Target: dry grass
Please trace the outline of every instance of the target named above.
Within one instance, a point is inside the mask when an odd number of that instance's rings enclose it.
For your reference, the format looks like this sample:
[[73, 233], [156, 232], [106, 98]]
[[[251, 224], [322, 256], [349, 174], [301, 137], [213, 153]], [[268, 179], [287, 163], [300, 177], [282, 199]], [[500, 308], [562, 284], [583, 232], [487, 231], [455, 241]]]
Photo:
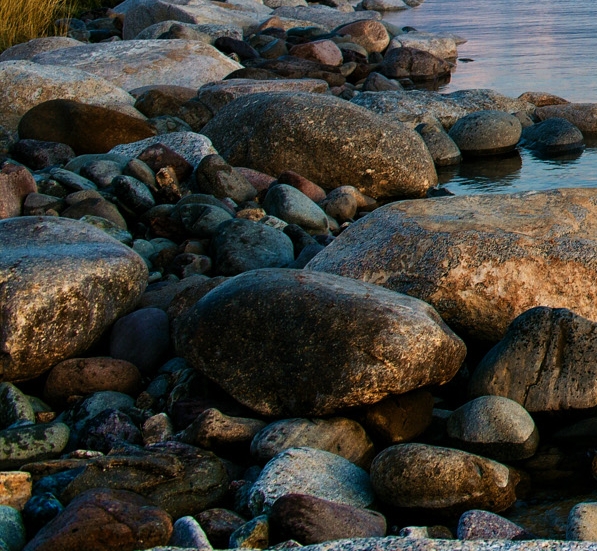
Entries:
[[60, 34], [59, 30], [54, 26], [54, 22], [58, 19], [77, 15], [87, 10], [99, 7], [103, 5], [112, 6], [119, 2], [112, 0], [105, 1], [99, 0], [0, 0], [0, 52], [13, 45], [35, 38]]

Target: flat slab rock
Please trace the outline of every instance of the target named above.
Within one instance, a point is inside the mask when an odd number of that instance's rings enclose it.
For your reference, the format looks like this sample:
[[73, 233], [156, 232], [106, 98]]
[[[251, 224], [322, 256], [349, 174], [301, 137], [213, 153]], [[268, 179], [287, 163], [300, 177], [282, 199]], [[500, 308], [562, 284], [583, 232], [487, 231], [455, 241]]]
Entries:
[[38, 217], [18, 217], [0, 221], [0, 319], [2, 323], [0, 330], [0, 381], [18, 381], [35, 377], [64, 359], [86, 350], [110, 324], [135, 305], [145, 288], [147, 281], [147, 269], [141, 257], [102, 231], [84, 223], [64, 218]]
[[266, 416], [301, 416], [330, 414], [344, 408], [378, 402], [389, 394], [401, 394], [422, 386], [446, 383], [458, 371], [465, 353], [464, 344], [446, 326], [434, 310], [423, 302], [376, 286], [332, 275], [283, 269], [262, 269], [244, 273], [221, 284], [205, 296], [174, 323], [173, 335], [178, 353], [243, 404]]
[[351, 226], [307, 265], [308, 269], [355, 278], [414, 296], [432, 304], [449, 326], [459, 334], [493, 342], [501, 339], [511, 321], [525, 311], [539, 305], [569, 309], [586, 318], [597, 320], [597, 287], [590, 284], [597, 276], [597, 190], [569, 188], [542, 192], [526, 192], [513, 194], [464, 196], [399, 202], [381, 208]]
[[219, 80], [242, 66], [218, 51], [212, 46], [199, 41], [173, 40], [129, 40], [117, 42], [90, 44], [43, 53], [33, 57], [32, 61], [39, 64], [73, 67], [101, 77], [126, 90], [130, 90], [144, 86], [165, 84], [197, 88], [208, 82]]

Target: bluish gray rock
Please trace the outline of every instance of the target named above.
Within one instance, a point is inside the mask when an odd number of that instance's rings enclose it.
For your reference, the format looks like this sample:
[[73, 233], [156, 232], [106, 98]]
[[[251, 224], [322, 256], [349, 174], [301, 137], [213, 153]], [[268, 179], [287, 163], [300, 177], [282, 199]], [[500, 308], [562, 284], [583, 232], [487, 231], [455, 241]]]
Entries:
[[3, 541], [9, 551], [20, 551], [25, 546], [26, 540], [26, 535], [25, 528], [20, 512], [12, 507], [4, 505], [0, 505], [0, 546]]

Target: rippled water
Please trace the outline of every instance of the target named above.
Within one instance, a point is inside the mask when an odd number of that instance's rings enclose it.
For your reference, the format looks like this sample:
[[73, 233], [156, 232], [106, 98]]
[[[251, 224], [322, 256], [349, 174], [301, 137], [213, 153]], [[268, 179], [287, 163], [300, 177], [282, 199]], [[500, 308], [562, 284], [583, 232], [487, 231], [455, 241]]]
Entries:
[[[555, 94], [575, 102], [597, 102], [597, 2], [573, 0], [427, 0], [419, 7], [386, 15], [386, 19], [399, 26], [409, 25], [423, 31], [454, 32], [469, 41], [459, 47], [459, 59], [473, 59], [467, 63], [459, 61], [450, 82], [439, 90], [447, 92], [470, 88], [491, 88], [514, 98], [526, 91], [541, 91]], [[462, 194], [494, 192], [498, 193], [559, 187], [597, 187], [597, 140], [591, 139], [582, 155], [572, 158], [558, 158], [547, 161], [538, 159], [524, 149], [515, 157], [463, 164], [458, 168], [440, 172], [440, 181], [456, 194]]]

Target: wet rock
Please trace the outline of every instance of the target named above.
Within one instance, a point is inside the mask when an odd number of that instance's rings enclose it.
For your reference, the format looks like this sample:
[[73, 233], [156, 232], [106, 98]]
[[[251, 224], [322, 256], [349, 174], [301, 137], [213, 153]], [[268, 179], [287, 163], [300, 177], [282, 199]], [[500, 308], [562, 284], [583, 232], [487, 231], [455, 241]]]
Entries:
[[66, 447], [69, 437], [69, 427], [61, 422], [52, 424], [46, 424], [19, 426], [0, 431], [0, 470], [15, 470], [27, 463], [43, 459], [57, 457]]
[[262, 204], [266, 212], [283, 220], [289, 224], [295, 224], [312, 233], [323, 233], [327, 232], [329, 225], [328, 220], [324, 211], [299, 190], [291, 186], [284, 184], [280, 184], [270, 188]]
[[212, 245], [215, 272], [219, 275], [230, 276], [251, 270], [270, 267], [280, 267], [285, 266], [294, 260], [293, 247], [291, 240], [282, 232], [266, 225], [242, 219], [235, 219], [221, 223], [212, 241]]
[[118, 144], [134, 142], [156, 134], [149, 124], [140, 118], [105, 107], [94, 105], [88, 105], [73, 100], [57, 99], [38, 104], [23, 115], [19, 123], [18, 131], [21, 139], [52, 140], [70, 145], [77, 155], [92, 153], [105, 153]]
[[167, 544], [172, 532], [172, 524], [170, 516], [146, 499], [133, 492], [103, 489], [89, 491], [75, 498], [63, 512], [38, 532], [28, 545], [28, 551], [48, 551], [83, 548], [93, 551], [105, 549], [106, 545], [116, 551], [131, 551], [135, 549]]
[[439, 122], [433, 123], [422, 123], [416, 127], [416, 131], [421, 135], [428, 148], [436, 166], [447, 166], [461, 163], [462, 156], [458, 147], [454, 141], [445, 131]]
[[161, 364], [170, 346], [169, 327], [168, 317], [163, 310], [156, 308], [144, 308], [120, 318], [115, 324], [112, 330], [110, 342], [110, 353], [113, 358], [128, 361], [135, 365], [143, 375], [152, 374]]
[[0, 472], [0, 506], [7, 506], [12, 507], [17, 510], [21, 511], [30, 498], [32, 490], [32, 481], [30, 473], [15, 471]]
[[592, 358], [594, 354], [595, 342], [589, 337], [596, 323], [578, 315], [571, 310], [539, 307], [529, 310], [516, 318], [509, 327], [504, 337], [483, 359], [473, 374], [468, 391], [474, 396], [490, 394], [506, 397], [519, 403], [529, 412], [589, 409], [597, 405], [597, 395], [591, 382], [594, 378]]
[[494, 540], [498, 539], [503, 540], [518, 540], [535, 539], [532, 535], [523, 528], [503, 517], [491, 512], [480, 510], [470, 510], [463, 514], [458, 522], [457, 535], [458, 539], [463, 540], [484, 540], [489, 539]]
[[[573, 308], [580, 315], [597, 320], [596, 302], [584, 282], [595, 276], [594, 230], [588, 220], [592, 220], [594, 191], [582, 189], [562, 190], [493, 196], [476, 196], [429, 199], [423, 202], [404, 201], [378, 209], [346, 230], [308, 264], [307, 268], [360, 279], [413, 295], [433, 305], [448, 324], [457, 332], [492, 342], [501, 340], [511, 320], [536, 305]], [[578, 215], [585, 220], [581, 230], [578, 225]]]
[[228, 547], [234, 549], [238, 548], [257, 549], [265, 549], [269, 547], [269, 521], [267, 515], [261, 515], [254, 518], [240, 527], [231, 534]]
[[28, 61], [5, 61], [0, 66], [0, 80], [4, 83], [0, 95], [0, 110], [3, 126], [10, 130], [16, 130], [20, 119], [24, 114], [36, 105], [54, 99], [67, 99], [76, 100], [83, 103], [106, 106], [111, 105], [132, 106], [135, 99], [121, 88], [104, 79], [72, 67], [63, 67], [45, 66]]
[[[349, 103], [331, 96], [298, 93], [294, 94], [280, 93], [276, 94], [256, 94], [247, 99], [235, 100], [222, 109], [203, 130], [223, 157], [232, 165], [248, 166], [275, 175], [289, 168], [328, 190], [343, 185], [352, 185], [364, 193], [373, 197], [406, 196], [421, 196], [427, 188], [436, 184], [436, 176], [432, 160], [421, 138], [412, 131], [386, 122], [381, 118]], [[352, 150], [357, 150], [361, 153], [355, 157]]]
[[514, 401], [500, 396], [482, 396], [462, 406], [452, 413], [447, 422], [447, 431], [455, 446], [470, 452], [479, 454], [500, 461], [514, 461], [531, 457], [535, 452], [539, 443], [539, 433], [532, 418], [524, 408]]
[[[0, 364], [0, 378], [7, 381], [16, 381], [34, 377], [66, 358], [86, 350], [114, 320], [134, 305], [141, 295], [146, 285], [147, 269], [139, 256], [101, 231], [87, 224], [65, 219], [23, 217], [0, 221], [0, 232], [2, 247], [0, 273], [5, 273], [4, 297], [0, 305], [3, 321], [2, 347], [4, 351]], [[93, 319], [89, 318], [89, 311], [94, 311]], [[26, 301], [21, 300], [24, 295], [30, 298]], [[81, 331], [81, 324], [85, 324], [85, 330]]]
[[380, 537], [385, 535], [386, 529], [386, 520], [380, 513], [307, 495], [293, 494], [288, 494], [281, 497], [274, 502], [270, 515], [270, 522], [272, 529], [280, 539], [293, 539], [305, 545], [309, 545], [337, 539], [350, 538]]
[[565, 119], [554, 117], [528, 127], [524, 128], [522, 134], [522, 141], [521, 145], [526, 148], [537, 152], [538, 154], [547, 156], [556, 155], [582, 150], [584, 147], [584, 139], [581, 131], [575, 126]]
[[[175, 330], [176, 349], [194, 366], [213, 379], [243, 404], [265, 415], [315, 415], [330, 414], [342, 408], [375, 403], [389, 394], [400, 394], [427, 384], [447, 382], [459, 368], [464, 354], [464, 345], [443, 323], [430, 307], [414, 299], [359, 282], [318, 273], [271, 269], [252, 272], [221, 284], [191, 309]], [[276, 329], [285, 326], [295, 352], [292, 358], [288, 357]], [[244, 344], [253, 332], [261, 345], [249, 351]], [[350, 324], [337, 324], [340, 311], [343, 319], [351, 320]], [[224, 306], [234, 304], [234, 317], [230, 308]]]
[[393, 446], [384, 450], [374, 459], [371, 469], [371, 481], [377, 497], [386, 503], [395, 507], [421, 511], [433, 512], [450, 516], [460, 515], [465, 511], [476, 508], [499, 512], [511, 506], [516, 499], [515, 488], [519, 478], [511, 474], [508, 468], [501, 464], [479, 456], [448, 448], [412, 443]]
[[13, 164], [7, 163], [0, 169], [0, 219], [21, 216], [23, 205], [25, 199], [28, 194], [37, 192], [37, 186], [33, 177], [29, 171], [24, 167]]
[[454, 141], [464, 156], [478, 156], [502, 154], [512, 151], [516, 147], [522, 132], [520, 121], [514, 116], [500, 111], [490, 110], [483, 110], [466, 116], [458, 120], [450, 130], [449, 135]]
[[123, 41], [91, 44], [39, 54], [31, 58], [34, 62], [43, 65], [74, 67], [105, 79], [127, 90], [149, 85], [164, 84], [196, 88], [207, 82], [221, 79], [242, 66], [217, 51], [214, 47], [199, 41], [173, 40], [127, 40]]
[[319, 449], [342, 456], [350, 461], [363, 468], [368, 468], [373, 457], [374, 451], [373, 445], [362, 427], [356, 422], [346, 418], [337, 417], [329, 419], [286, 419], [277, 421], [265, 427], [256, 434], [251, 444], [251, 454], [259, 463], [265, 463], [281, 452], [288, 448], [301, 447], [307, 447]]
[[402, 443], [413, 439], [424, 432], [432, 423], [433, 397], [430, 393], [424, 390], [417, 390], [400, 396], [391, 396], [371, 406], [367, 407], [362, 416], [362, 421], [368, 432], [388, 445]]
[[249, 506], [254, 515], [270, 510], [275, 501], [281, 497], [290, 494], [300, 494], [317, 497], [334, 502], [362, 508], [372, 504], [373, 494], [367, 473], [347, 460], [337, 455], [307, 447], [288, 449], [275, 456], [264, 468], [249, 492]]
[[409, 78], [415, 82], [419, 81], [432, 80], [450, 74], [451, 66], [448, 62], [429, 53], [424, 51], [411, 48], [402, 47], [388, 50], [384, 56], [383, 61], [379, 69], [382, 74], [389, 78]]

